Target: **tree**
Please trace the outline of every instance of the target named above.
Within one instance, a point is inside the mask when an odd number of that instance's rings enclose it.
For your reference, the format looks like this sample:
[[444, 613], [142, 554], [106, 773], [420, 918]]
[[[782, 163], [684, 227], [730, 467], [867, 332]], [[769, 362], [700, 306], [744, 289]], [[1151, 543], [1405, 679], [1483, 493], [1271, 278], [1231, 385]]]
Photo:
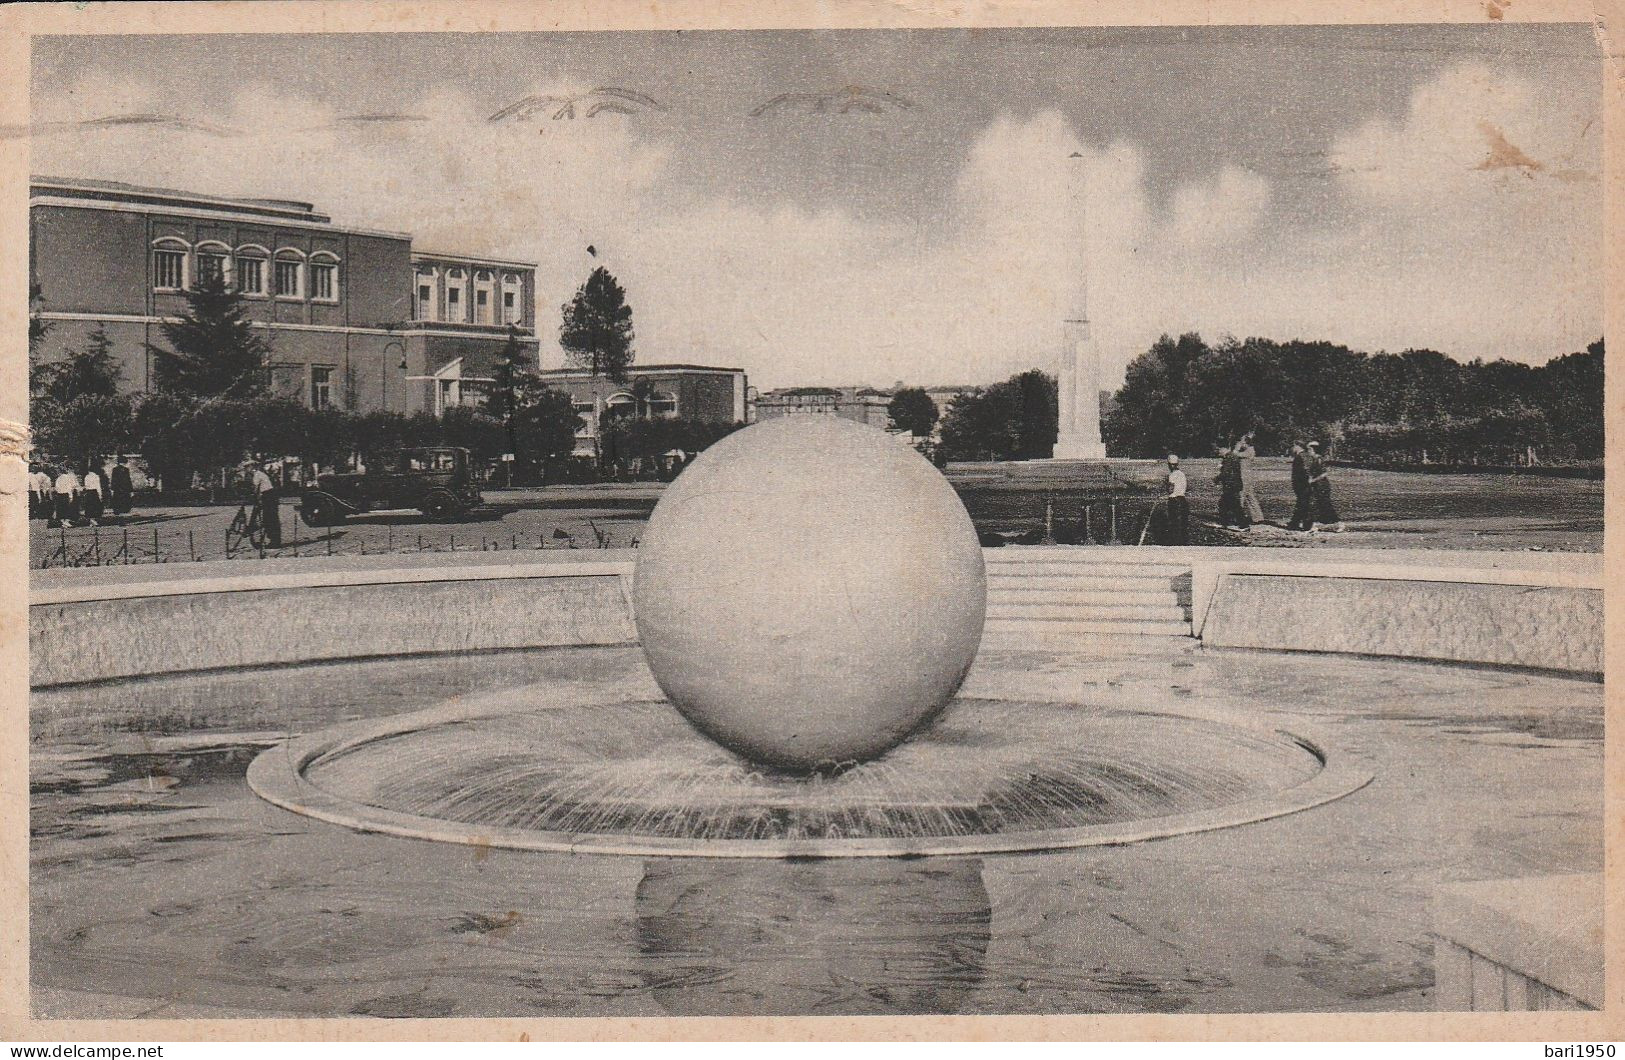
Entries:
[[624, 290], [608, 270], [601, 266], [593, 271], [571, 300], [563, 305], [560, 332], [560, 344], [571, 366], [587, 369], [593, 376], [605, 376], [616, 381], [625, 381], [627, 368], [632, 364], [634, 333], [631, 308], [626, 304]]
[[888, 413], [893, 424], [900, 429], [908, 431], [913, 437], [926, 437], [930, 435], [939, 417], [938, 407], [927, 392], [920, 388], [901, 388], [896, 391], [888, 407]]
[[45, 364], [30, 362], [31, 418], [38, 447], [82, 465], [128, 446], [133, 432], [133, 412], [130, 400], [119, 394], [121, 372], [112, 351], [112, 344], [104, 329], [97, 326], [84, 350], [70, 350], [63, 359]]
[[1058, 422], [1056, 385], [1054, 378], [1034, 368], [991, 386], [959, 396], [950, 405], [942, 426], [943, 449], [950, 458], [1007, 460], [1044, 458], [1052, 454]]
[[62, 360], [37, 365], [31, 375], [31, 388], [35, 399], [65, 404], [80, 396], [115, 397], [119, 392], [122, 372], [112, 351], [112, 342], [101, 325], [90, 334], [86, 350], [70, 350]]
[[531, 458], [541, 464], [544, 483], [548, 477], [548, 471], [556, 461], [567, 459], [575, 448], [576, 434], [584, 425], [568, 393], [549, 388], [536, 375], [527, 375], [517, 393], [515, 420], [515, 429]]
[[163, 322], [160, 327], [169, 349], [150, 344], [146, 347], [153, 356], [158, 389], [196, 399], [238, 399], [258, 396], [268, 389], [267, 364], [269, 348], [254, 332], [245, 314], [246, 304], [240, 294], [227, 289], [219, 275], [206, 275], [186, 294], [187, 311], [179, 320]]

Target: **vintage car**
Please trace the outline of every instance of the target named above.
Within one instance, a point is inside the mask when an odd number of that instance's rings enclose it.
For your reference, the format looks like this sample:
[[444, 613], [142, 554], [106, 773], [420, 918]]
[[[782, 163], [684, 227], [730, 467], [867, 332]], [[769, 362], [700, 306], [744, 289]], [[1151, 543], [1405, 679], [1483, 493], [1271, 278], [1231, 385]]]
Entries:
[[450, 446], [402, 449], [387, 455], [379, 468], [369, 468], [364, 471], [321, 475], [301, 492], [300, 514], [307, 526], [318, 527], [339, 525], [351, 514], [393, 509], [415, 509], [434, 519], [456, 518], [481, 503], [483, 498], [474, 481], [468, 450]]

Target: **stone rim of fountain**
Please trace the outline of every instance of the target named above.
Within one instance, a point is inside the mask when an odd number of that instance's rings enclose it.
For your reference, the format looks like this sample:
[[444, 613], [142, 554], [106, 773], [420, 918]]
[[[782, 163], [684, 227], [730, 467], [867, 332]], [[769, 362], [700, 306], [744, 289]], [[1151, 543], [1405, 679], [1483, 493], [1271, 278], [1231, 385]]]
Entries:
[[1091, 825], [945, 836], [702, 838], [554, 831], [465, 822], [410, 813], [352, 800], [323, 788], [305, 777], [306, 768], [326, 755], [413, 732], [429, 711], [347, 724], [298, 736], [262, 752], [250, 763], [246, 779], [251, 791], [267, 802], [294, 813], [363, 832], [471, 846], [536, 852], [630, 856], [772, 859], [922, 857], [1025, 853], [1127, 844], [1240, 826], [1294, 814], [1336, 801], [1365, 787], [1374, 777], [1364, 763], [1344, 752], [1330, 754], [1320, 739], [1224, 710], [1159, 707], [1134, 714], [1221, 723], [1284, 737], [1321, 762], [1321, 769], [1296, 785], [1203, 810]]

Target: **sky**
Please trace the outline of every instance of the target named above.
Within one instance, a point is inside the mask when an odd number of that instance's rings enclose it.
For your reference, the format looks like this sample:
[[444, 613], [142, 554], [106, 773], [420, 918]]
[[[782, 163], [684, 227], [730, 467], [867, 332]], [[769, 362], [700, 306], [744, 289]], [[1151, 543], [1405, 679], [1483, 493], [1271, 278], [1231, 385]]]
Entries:
[[558, 308], [599, 263], [626, 285], [642, 363], [693, 362], [745, 367], [754, 386], [983, 384], [1033, 366], [1052, 370], [1082, 288], [1108, 385], [1162, 333], [1330, 340], [1371, 352], [1427, 347], [1458, 357], [1544, 362], [1599, 337], [1602, 325], [1601, 62], [1588, 25], [1473, 26], [73, 37], [34, 38], [31, 167], [36, 174], [118, 180], [210, 193], [309, 200], [342, 224], [411, 232], [417, 248], [536, 261], [543, 366], [556, 365]]

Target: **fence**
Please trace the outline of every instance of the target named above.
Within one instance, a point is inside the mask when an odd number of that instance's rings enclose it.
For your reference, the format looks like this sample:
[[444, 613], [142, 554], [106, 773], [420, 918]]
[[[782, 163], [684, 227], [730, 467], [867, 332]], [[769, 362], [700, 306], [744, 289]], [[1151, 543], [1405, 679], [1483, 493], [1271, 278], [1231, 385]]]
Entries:
[[422, 529], [372, 525], [326, 530], [316, 533], [286, 520], [281, 548], [268, 548], [262, 536], [237, 532], [233, 529], [183, 530], [134, 526], [78, 527], [35, 530], [31, 565], [42, 568], [197, 562], [236, 559], [298, 558], [315, 556], [629, 548], [637, 547], [638, 537], [588, 520], [574, 532], [557, 526], [538, 532], [471, 527]]

